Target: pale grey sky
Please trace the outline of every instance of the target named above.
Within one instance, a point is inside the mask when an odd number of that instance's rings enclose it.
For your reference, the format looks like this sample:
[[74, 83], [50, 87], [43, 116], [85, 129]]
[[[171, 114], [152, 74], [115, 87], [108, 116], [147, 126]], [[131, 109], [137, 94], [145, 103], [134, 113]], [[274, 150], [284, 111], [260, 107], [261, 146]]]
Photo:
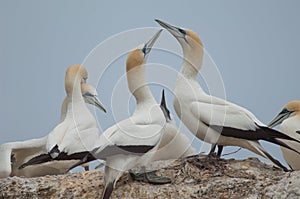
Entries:
[[[64, 95], [64, 77], [66, 68], [70, 65], [76, 63], [82, 63], [91, 50], [101, 42], [112, 36], [121, 32], [136, 28], [151, 27], [159, 27], [153, 20], [158, 18], [179, 26], [190, 28], [198, 33], [203, 42], [206, 49], [217, 66], [224, 81], [226, 96], [228, 100], [243, 106], [251, 111], [262, 121], [268, 123], [288, 101], [299, 99], [299, 87], [295, 80], [300, 73], [300, 68], [298, 63], [300, 40], [299, 8], [300, 2], [296, 0], [283, 1], [271, 0], [261, 1], [257, 0], [249, 1], [230, 0], [226, 1], [150, 1], [146, 2], [136, 1], [111, 1], [107, 2], [70, 0], [66, 1], [0, 1], [0, 63], [1, 67], [0, 80], [1, 101], [0, 106], [0, 143], [41, 137], [49, 133], [59, 121], [60, 108]], [[100, 98], [109, 111], [106, 115], [97, 110], [96, 114], [101, 124], [101, 128], [105, 129], [114, 123], [114, 117], [110, 109], [112, 90], [125, 71], [125, 54], [111, 64], [113, 65], [97, 86]], [[181, 64], [181, 59], [172, 57], [162, 51], [154, 51], [149, 59], [153, 62], [169, 65], [179, 71]], [[282, 160], [280, 152], [269, 144], [265, 146], [272, 151], [274, 156]], [[244, 150], [231, 157], [245, 158], [253, 155]], [[168, 105], [175, 115], [172, 105], [172, 93], [167, 91]], [[179, 48], [174, 39], [165, 32], [158, 42], [163, 42], [163, 38], [168, 38]], [[159, 100], [161, 87], [153, 86], [155, 97]], [[132, 45], [128, 44], [129, 50], [137, 44], [147, 41], [137, 38]], [[128, 101], [117, 103], [127, 108]], [[165, 79], [176, 80], [175, 74]], [[144, 38], [150, 38], [155, 28]], [[107, 50], [118, 48], [116, 44]], [[123, 118], [117, 115], [118, 120]], [[132, 107], [135, 102], [131, 100]]]

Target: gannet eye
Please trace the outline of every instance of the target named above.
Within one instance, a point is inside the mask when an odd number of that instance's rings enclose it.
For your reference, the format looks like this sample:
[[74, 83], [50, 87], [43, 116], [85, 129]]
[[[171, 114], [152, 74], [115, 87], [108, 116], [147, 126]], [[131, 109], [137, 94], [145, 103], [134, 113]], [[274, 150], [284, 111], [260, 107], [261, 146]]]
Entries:
[[289, 112], [288, 109], [285, 108], [285, 110], [284, 108], [282, 112], [284, 113], [288, 113]]
[[142, 49], [142, 51], [144, 54], [144, 56], [148, 54], [150, 52], [151, 48], [149, 48], [145, 45]]
[[83, 78], [82, 82], [85, 83], [87, 82], [87, 78]]
[[284, 114], [290, 114], [294, 112], [295, 111], [290, 111], [286, 108], [284, 108], [281, 113]]
[[182, 29], [179, 28], [178, 31], [183, 34], [186, 35], [186, 31]]
[[143, 47], [142, 51], [145, 55], [146, 53], [146, 47]]

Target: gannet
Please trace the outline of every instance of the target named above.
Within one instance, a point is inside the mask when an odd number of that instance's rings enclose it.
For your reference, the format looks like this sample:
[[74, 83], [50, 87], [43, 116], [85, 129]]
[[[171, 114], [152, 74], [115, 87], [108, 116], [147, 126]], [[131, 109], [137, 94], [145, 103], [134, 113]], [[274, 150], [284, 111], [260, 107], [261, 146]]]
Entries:
[[[280, 131], [295, 139], [300, 140], [300, 131], [299, 133], [300, 127], [300, 101], [292, 101], [287, 104], [284, 107], [280, 113], [270, 122], [268, 126], [272, 128], [280, 124]], [[294, 152], [281, 147], [281, 148], [284, 158], [290, 167], [294, 170], [300, 170], [300, 155]], [[300, 151], [300, 144], [288, 141], [282, 141], [284, 142], [292, 147], [298, 151]]]
[[197, 75], [202, 65], [203, 53], [203, 45], [197, 34], [191, 30], [176, 27], [161, 21], [157, 19], [156, 22], [166, 29], [175, 37], [182, 47], [184, 58], [182, 68], [178, 76], [174, 92], [175, 97], [173, 103], [176, 113], [181, 120], [190, 131], [200, 139], [214, 145], [217, 144], [223, 146], [239, 146], [247, 149], [257, 154], [269, 159], [275, 164], [285, 170], [287, 170], [280, 162], [275, 159], [259, 144], [258, 140], [263, 140], [280, 145], [295, 151], [292, 147], [282, 142], [280, 139], [292, 140], [298, 142], [297, 140], [267, 127], [261, 122], [249, 111], [239, 106], [216, 97], [206, 94], [202, 89], [197, 80]]
[[[81, 92], [81, 85], [86, 83], [87, 75], [88, 77], [87, 71], [82, 65], [72, 65], [67, 70], [65, 80], [65, 87], [67, 95], [66, 100], [63, 102], [67, 104], [67, 111], [65, 115], [65, 119], [50, 132], [47, 137], [46, 149], [46, 153], [34, 157], [23, 164], [18, 168], [22, 169], [30, 165], [39, 164], [50, 161], [67, 160], [80, 160], [89, 155], [90, 151], [99, 146], [98, 142], [100, 133], [95, 119], [88, 109]], [[89, 92], [85, 94], [86, 101], [97, 106], [102, 110], [105, 111], [104, 107], [98, 99], [96, 95], [93, 95]]]
[[[34, 177], [46, 175], [54, 175], [66, 173], [71, 167], [78, 162], [78, 160], [70, 161], [60, 161], [50, 162], [29, 167], [23, 169], [19, 169], [20, 166], [32, 158], [47, 152], [46, 150], [47, 136], [45, 137], [23, 141], [15, 142], [11, 142], [5, 143], [0, 146], [0, 178], [3, 178], [11, 176], [15, 176]], [[82, 94], [84, 98], [85, 102], [93, 105], [97, 105], [101, 110], [105, 111], [104, 107], [99, 100], [97, 96], [98, 96], [96, 89], [90, 85], [85, 83], [81, 85]], [[61, 123], [65, 118], [67, 110], [67, 98], [64, 99], [61, 110]], [[86, 171], [88, 167], [87, 165], [83, 165]]]
[[156, 101], [146, 83], [145, 78], [145, 64], [152, 47], [159, 36], [162, 30], [160, 30], [146, 43], [129, 52], [126, 62], [126, 71], [128, 86], [129, 89], [135, 98], [137, 103], [136, 108], [131, 117], [122, 121], [107, 129], [103, 134], [108, 141], [105, 144], [95, 151], [96, 157], [102, 159], [106, 159], [104, 182], [105, 180], [105, 187], [101, 198], [109, 198], [114, 188], [116, 183], [123, 173], [139, 165], [143, 166], [147, 164], [151, 157], [145, 158], [140, 158], [143, 156], [148, 156], [149, 152], [156, 150], [160, 139], [163, 132], [166, 121], [165, 117], [159, 105]]

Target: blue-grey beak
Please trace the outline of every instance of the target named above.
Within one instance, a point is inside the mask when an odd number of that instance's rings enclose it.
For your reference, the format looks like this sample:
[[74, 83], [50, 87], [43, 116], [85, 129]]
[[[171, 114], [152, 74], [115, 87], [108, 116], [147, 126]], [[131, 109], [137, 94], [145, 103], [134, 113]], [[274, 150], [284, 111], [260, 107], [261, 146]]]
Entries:
[[185, 30], [181, 28], [171, 25], [158, 19], [155, 19], [156, 22], [161, 26], [170, 32], [175, 38], [179, 39], [181, 38], [185, 40], [186, 41], [187, 41], [186, 38], [186, 34], [187, 34]]
[[104, 106], [100, 101], [101, 100], [99, 100], [97, 95], [93, 95], [93, 94], [86, 92], [88, 93], [84, 93], [83, 96], [83, 97], [86, 103], [93, 105], [97, 107], [101, 110], [105, 112], [106, 114], [106, 110]]
[[145, 44], [143, 48], [142, 47], [143, 54], [144, 52], [144, 57], [146, 57], [150, 52], [154, 44], [160, 35], [162, 31], [162, 29], [160, 30], [146, 43]]

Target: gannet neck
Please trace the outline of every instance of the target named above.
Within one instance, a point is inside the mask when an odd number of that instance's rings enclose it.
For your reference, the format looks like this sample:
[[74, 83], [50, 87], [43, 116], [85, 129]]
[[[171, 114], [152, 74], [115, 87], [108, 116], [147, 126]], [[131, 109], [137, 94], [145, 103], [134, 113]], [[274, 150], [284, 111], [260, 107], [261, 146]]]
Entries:
[[180, 42], [181, 46], [182, 46], [183, 54], [184, 58], [182, 67], [181, 72], [185, 77], [196, 78], [199, 71], [202, 65], [203, 59], [203, 55], [204, 51], [202, 45], [201, 45], [197, 42], [189, 38], [188, 43], [184, 41], [185, 42]]
[[68, 80], [66, 80], [66, 90], [67, 96], [69, 99], [69, 101], [75, 102], [79, 102], [84, 101], [83, 96], [82, 98], [81, 87], [81, 80], [78, 79], [80, 78], [75, 77], [75, 79], [70, 81]]
[[136, 100], [138, 105], [144, 102], [154, 102], [156, 103], [154, 98], [149, 88], [146, 83], [145, 70], [145, 61], [146, 63], [145, 55], [141, 49], [137, 48], [137, 49], [132, 50], [128, 55], [126, 62], [126, 72], [128, 84], [128, 87], [131, 93], [132, 93]]
[[138, 105], [145, 102], [150, 102], [154, 101], [155, 102], [154, 98], [147, 84], [146, 83], [145, 72], [145, 68], [144, 63], [140, 65], [135, 67], [129, 71], [127, 71], [127, 76], [128, 86], [131, 93], [132, 93], [136, 100]]
[[190, 63], [189, 62], [189, 61], [184, 60], [184, 61], [181, 68], [180, 73], [186, 78], [196, 79], [197, 77], [197, 73], [198, 75], [199, 70], [195, 69], [195, 67]]
[[68, 102], [69, 101], [68, 97], [65, 97], [65, 98], [62, 104], [61, 109], [61, 114], [60, 123], [64, 121], [66, 117]]

